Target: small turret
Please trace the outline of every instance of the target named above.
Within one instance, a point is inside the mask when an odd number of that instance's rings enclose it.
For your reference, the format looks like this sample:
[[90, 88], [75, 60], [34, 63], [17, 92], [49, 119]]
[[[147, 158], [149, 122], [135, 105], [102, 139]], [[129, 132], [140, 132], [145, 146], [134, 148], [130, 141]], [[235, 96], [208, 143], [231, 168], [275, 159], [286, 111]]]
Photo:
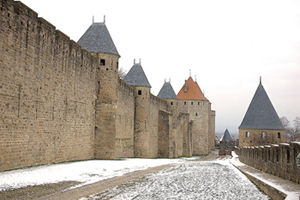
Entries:
[[135, 152], [134, 153], [135, 157], [149, 157], [149, 148], [151, 148], [150, 143], [150, 133], [149, 129], [150, 123], [149, 125], [150, 119], [150, 92], [151, 86], [141, 65], [141, 61], [136, 64], [134, 59], [134, 64], [127, 74], [124, 80], [126, 83], [134, 87], [135, 101], [135, 113], [134, 144], [134, 148]]

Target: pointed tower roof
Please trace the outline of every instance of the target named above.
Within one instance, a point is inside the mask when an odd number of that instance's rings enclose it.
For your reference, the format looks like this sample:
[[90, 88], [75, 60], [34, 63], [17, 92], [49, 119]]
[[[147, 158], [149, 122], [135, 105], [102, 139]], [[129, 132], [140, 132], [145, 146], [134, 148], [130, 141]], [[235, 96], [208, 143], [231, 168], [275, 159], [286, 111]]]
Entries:
[[149, 83], [147, 78], [140, 63], [136, 64], [135, 62], [134, 64], [130, 70], [125, 77], [124, 80], [126, 83], [132, 86], [144, 86], [151, 87], [150, 83]]
[[239, 129], [285, 129], [278, 116], [260, 80], [259, 86], [258, 87], [250, 104], [242, 122], [240, 126], [239, 125]]
[[201, 90], [197, 82], [194, 82], [192, 78], [190, 76], [189, 78], [183, 86], [177, 95], [178, 99], [193, 100], [202, 100], [209, 101], [204, 95]]
[[175, 92], [174, 91], [172, 86], [170, 82], [165, 82], [163, 86], [159, 92], [157, 97], [165, 99], [178, 99]]
[[119, 55], [119, 54], [116, 48], [107, 28], [105, 24], [105, 22], [101, 23], [93, 23], [78, 41], [78, 44], [82, 46], [82, 48], [83, 48], [91, 52], [99, 52], [110, 53], [114, 54]]
[[228, 130], [229, 129], [226, 129], [223, 135], [220, 140], [221, 141], [232, 141], [232, 138]]

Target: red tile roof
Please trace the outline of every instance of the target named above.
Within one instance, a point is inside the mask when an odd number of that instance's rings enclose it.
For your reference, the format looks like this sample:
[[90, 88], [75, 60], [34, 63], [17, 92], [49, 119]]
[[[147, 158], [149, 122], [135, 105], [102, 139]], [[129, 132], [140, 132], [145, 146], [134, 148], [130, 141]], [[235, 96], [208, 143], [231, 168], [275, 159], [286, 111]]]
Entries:
[[[201, 90], [197, 82], [194, 82], [192, 78], [190, 76], [189, 78], [183, 86], [177, 95], [178, 99], [187, 100], [202, 100], [209, 101], [204, 95]], [[185, 84], [187, 86], [187, 90], [185, 93], [184, 90]]]

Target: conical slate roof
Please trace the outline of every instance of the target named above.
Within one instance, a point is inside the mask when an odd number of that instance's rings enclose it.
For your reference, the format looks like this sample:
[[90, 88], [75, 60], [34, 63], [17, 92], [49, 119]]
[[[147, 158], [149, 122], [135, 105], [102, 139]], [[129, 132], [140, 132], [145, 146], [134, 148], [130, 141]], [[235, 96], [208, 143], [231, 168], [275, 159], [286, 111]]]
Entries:
[[[189, 78], [183, 86], [177, 95], [178, 99], [193, 100], [202, 100], [209, 101], [204, 95], [201, 90], [197, 82], [194, 82], [192, 78], [190, 76]], [[185, 93], [185, 87], [187, 87], [187, 91]]]
[[150, 83], [149, 83], [147, 78], [142, 68], [141, 64], [137, 63], [139, 64], [134, 64], [130, 70], [125, 77], [124, 80], [126, 83], [132, 86], [144, 86], [151, 87]]
[[221, 141], [232, 141], [232, 138], [228, 130], [229, 129], [226, 129], [223, 135], [220, 140]]
[[263, 86], [260, 81], [259, 85], [250, 104], [242, 122], [240, 126], [239, 125], [239, 129], [285, 129], [278, 116], [265, 90]]
[[110, 53], [114, 54], [119, 55], [119, 54], [110, 35], [105, 23], [93, 23], [78, 41], [78, 44], [82, 46], [82, 47], [90, 52], [99, 52]]
[[172, 86], [170, 82], [165, 82], [163, 86], [159, 92], [157, 97], [165, 99], [178, 99], [175, 92], [174, 91]]

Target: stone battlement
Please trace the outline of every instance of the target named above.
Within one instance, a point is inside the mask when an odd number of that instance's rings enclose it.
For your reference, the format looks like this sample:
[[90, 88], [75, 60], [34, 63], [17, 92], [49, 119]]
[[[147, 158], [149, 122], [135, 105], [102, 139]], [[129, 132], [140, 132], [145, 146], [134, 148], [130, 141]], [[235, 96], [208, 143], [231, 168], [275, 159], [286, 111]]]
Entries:
[[247, 146], [241, 147], [237, 149], [239, 156], [240, 161], [246, 164], [255, 168], [263, 171], [280, 177], [300, 184], [300, 171], [297, 166], [296, 162], [296, 158], [300, 151], [300, 143], [295, 142], [290, 144], [284, 143], [260, 146]]

